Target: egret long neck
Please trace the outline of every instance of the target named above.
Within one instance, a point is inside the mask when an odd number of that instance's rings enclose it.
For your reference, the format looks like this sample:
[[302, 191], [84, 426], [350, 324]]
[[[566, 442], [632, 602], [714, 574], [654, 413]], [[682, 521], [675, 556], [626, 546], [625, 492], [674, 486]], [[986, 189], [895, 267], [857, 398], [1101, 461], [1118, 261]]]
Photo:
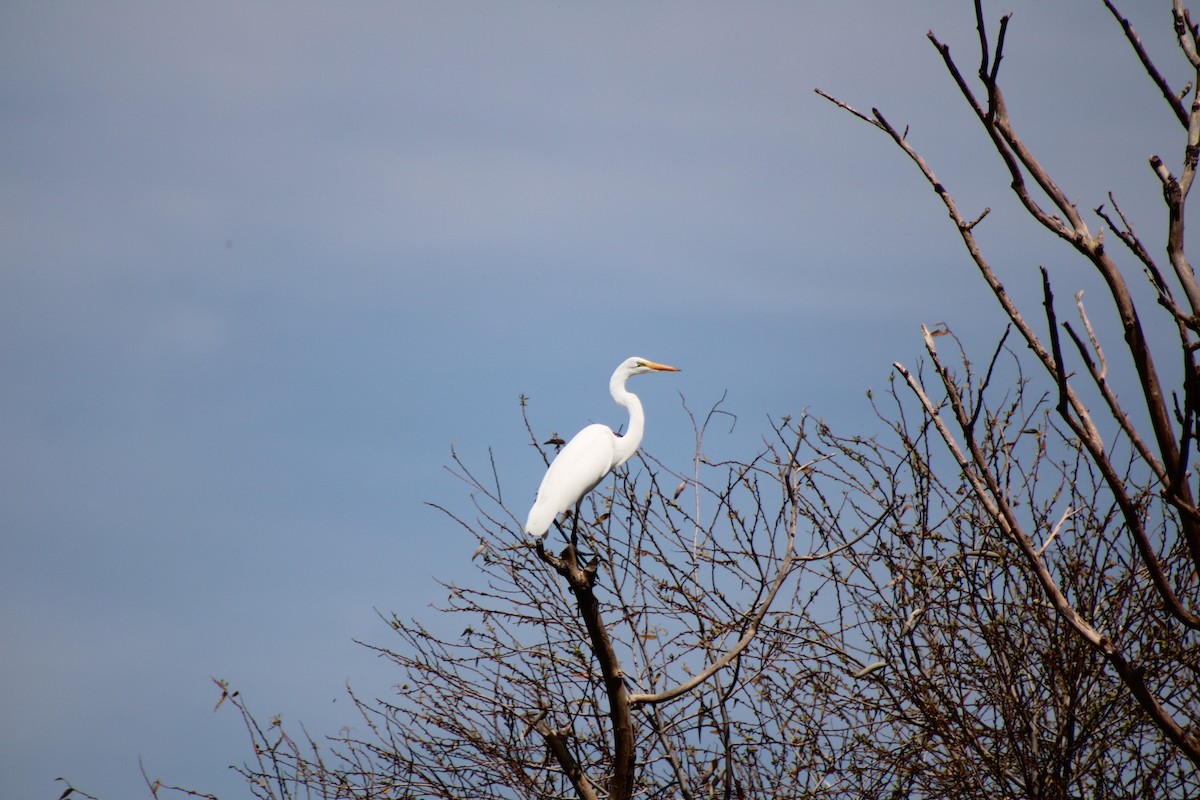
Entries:
[[625, 377], [614, 375], [610, 385], [610, 392], [615, 402], [628, 410], [630, 419], [625, 434], [616, 438], [615, 455], [613, 467], [621, 465], [631, 457], [637, 449], [643, 437], [644, 429], [644, 413], [639, 398], [625, 388]]

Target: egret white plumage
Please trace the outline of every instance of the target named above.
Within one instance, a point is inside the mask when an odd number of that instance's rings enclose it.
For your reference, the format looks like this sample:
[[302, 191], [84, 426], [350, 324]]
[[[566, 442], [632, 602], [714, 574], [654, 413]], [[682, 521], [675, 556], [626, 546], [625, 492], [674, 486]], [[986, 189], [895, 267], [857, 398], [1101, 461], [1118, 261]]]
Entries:
[[644, 434], [644, 412], [639, 398], [625, 387], [630, 377], [651, 372], [678, 372], [677, 368], [632, 356], [623, 362], [612, 375], [609, 386], [614, 401], [629, 411], [629, 423], [625, 435], [618, 435], [605, 424], [593, 424], [585, 427], [566, 444], [551, 463], [542, 481], [524, 528], [526, 534], [538, 538], [545, 536], [556, 516], [579, 503], [586, 494], [614, 469], [624, 463], [636, 452]]

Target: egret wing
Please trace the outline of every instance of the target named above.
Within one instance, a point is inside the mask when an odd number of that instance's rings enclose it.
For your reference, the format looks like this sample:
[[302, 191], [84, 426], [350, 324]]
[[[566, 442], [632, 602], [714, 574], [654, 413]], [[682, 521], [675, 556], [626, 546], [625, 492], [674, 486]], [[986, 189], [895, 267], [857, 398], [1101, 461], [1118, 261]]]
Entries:
[[536, 501], [531, 509], [525, 528], [527, 534], [538, 536], [545, 534], [556, 516], [574, 505], [603, 479], [613, 468], [616, 435], [606, 425], [594, 424], [583, 429], [570, 440], [557, 455], [548, 469], [539, 488]]

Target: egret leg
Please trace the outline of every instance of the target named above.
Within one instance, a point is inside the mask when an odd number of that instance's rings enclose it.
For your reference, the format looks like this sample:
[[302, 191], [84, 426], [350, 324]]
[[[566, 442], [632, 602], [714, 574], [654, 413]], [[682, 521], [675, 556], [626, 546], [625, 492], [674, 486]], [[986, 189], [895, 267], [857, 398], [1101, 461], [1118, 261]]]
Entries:
[[579, 519], [582, 499], [576, 503], [572, 521], [572, 530], [570, 539], [570, 543], [573, 549], [577, 549], [578, 529]]

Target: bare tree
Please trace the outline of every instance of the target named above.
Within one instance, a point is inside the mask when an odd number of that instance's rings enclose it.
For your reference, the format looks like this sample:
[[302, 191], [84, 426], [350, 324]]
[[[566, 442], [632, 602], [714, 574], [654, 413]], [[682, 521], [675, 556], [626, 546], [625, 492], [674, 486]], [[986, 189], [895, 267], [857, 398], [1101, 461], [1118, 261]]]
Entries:
[[[705, 456], [703, 423], [691, 476], [679, 475], [647, 455], [619, 474], [580, 521], [585, 545], [553, 556], [522, 541], [518, 520], [505, 509], [496, 472], [485, 482], [456, 458], [456, 472], [472, 490], [475, 514], [452, 516], [479, 544], [480, 581], [472, 587], [448, 585], [444, 613], [434, 626], [389, 615], [400, 644], [372, 648], [396, 664], [401, 678], [392, 697], [354, 700], [363, 718], [363, 730], [320, 741], [286, 732], [278, 718], [261, 724], [224, 684], [221, 696], [242, 711], [256, 758], [242, 769], [255, 796], [267, 798], [752, 797], [868, 798], [887, 797], [1187, 797], [1200, 790], [1195, 771], [1143, 712], [1100, 655], [1046, 602], [1030, 566], [951, 460], [938, 458], [936, 422], [897, 385], [881, 415], [894, 431], [895, 447], [862, 437], [840, 437], [812, 417], [779, 421], [754, 459], [718, 461]], [[1009, 494], [1047, 533], [1040, 546], [1062, 588], [1089, 619], [1140, 641], [1147, 669], [1158, 672], [1180, 658], [1179, 644], [1144, 599], [1149, 579], [1135, 568], [1120, 513], [1080, 446], [1049, 454], [1070, 435], [1055, 429], [1048, 395], [1029, 399], [1020, 376], [994, 406], [980, 406], [980, 447]], [[967, 372], [962, 389], [984, 403], [1008, 353], [1001, 347], [983, 377]], [[1183, 690], [1170, 702], [1191, 703], [1195, 690]]]
[[782, 424], [760, 453], [748, 460], [712, 463], [702, 454], [704, 429], [721, 414], [717, 409], [697, 426], [697, 448], [691, 476], [677, 473], [644, 455], [616, 473], [611, 491], [592, 499], [579, 528], [581, 544], [554, 554], [527, 541], [515, 516], [504, 506], [498, 474], [484, 481], [455, 455], [454, 472], [470, 487], [475, 513], [470, 520], [446, 510], [477, 543], [481, 581], [472, 587], [446, 585], [447, 597], [436, 628], [397, 616], [387, 617], [401, 644], [373, 649], [396, 663], [402, 678], [393, 697], [356, 701], [366, 727], [364, 735], [339, 737], [323, 745], [305, 736], [294, 738], [277, 724], [262, 725], [224, 684], [221, 695], [243, 712], [257, 759], [242, 770], [258, 797], [575, 797], [580, 798], [773, 796], [779, 786], [794, 786], [798, 795], [826, 796], [838, 741], [822, 741], [836, 682], [863, 665], [823, 625], [840, 570], [821, 569], [873, 535], [882, 517], [869, 518], [843, 496], [836, 514], [826, 494], [853, 482], [818, 444], [830, 435], [813, 420]]
[[[1168, 84], [1127, 19], [1107, 0], [1105, 6], [1120, 26], [1142, 67], [1183, 130], [1182, 161], [1177, 175], [1156, 154], [1148, 159], [1165, 195], [1166, 260], [1152, 254], [1111, 195], [1093, 211], [1102, 226], [1093, 233], [1066, 187], [1061, 186], [1022, 140], [1009, 113], [999, 80], [1010, 16], [1001, 17], [993, 40], [979, 0], [975, 3], [980, 57], [973, 85], [943, 42], [931, 33], [929, 38], [1011, 178], [1011, 188], [1034, 223], [1070, 245], [1104, 280], [1124, 336], [1121, 351], [1138, 389], [1137, 404], [1118, 397], [1109, 372], [1116, 362], [1106, 354], [1077, 295], [1079, 323], [1061, 322], [1048, 272], [1041, 269], [1045, 334], [1014, 303], [974, 235], [988, 210], [973, 218], [964, 213], [907, 136], [875, 108], [867, 115], [821, 91], [830, 100], [885, 133], [910, 158], [942, 200], [970, 256], [1050, 387], [1053, 424], [1039, 429], [1037, 451], [1021, 451], [1021, 430], [1011, 443], [996, 441], [995, 422], [981, 396], [985, 387], [959, 377], [935, 344], [935, 332], [925, 331], [926, 350], [940, 395], [933, 396], [928, 381], [899, 364], [895, 365], [947, 449], [979, 514], [973, 530], [994, 533], [998, 564], [1019, 563], [1030, 592], [1024, 618], [1028, 630], [1051, 623], [1065, 644], [1084, 643], [1105, 665], [1144, 718], [1194, 767], [1200, 767], [1200, 741], [1197, 737], [1197, 631], [1200, 626], [1200, 520], [1188, 460], [1195, 445], [1198, 395], [1196, 353], [1200, 323], [1200, 290], [1184, 248], [1185, 208], [1200, 152], [1200, 64], [1197, 29], [1179, 0], [1172, 11], [1179, 49], [1196, 76], [1180, 91]], [[1154, 352], [1126, 277], [1130, 269], [1144, 272], [1175, 334], [1175, 343]], [[1079, 454], [1065, 484], [1051, 494], [1024, 497], [1011, 477], [1031, 475], [1048, 459], [1041, 447]], [[1096, 604], [1104, 586], [1128, 585], [1139, 608], [1136, 625]], [[1182, 365], [1177, 384], [1163, 378], [1159, 359]], [[1093, 517], [1105, 510], [1104, 526], [1079, 526], [1083, 514]], [[1104, 242], [1105, 227], [1120, 241], [1122, 253], [1114, 253]], [[1080, 476], [1092, 479], [1088, 494], [1079, 494]], [[1100, 532], [1103, 540], [1079, 542]]]

